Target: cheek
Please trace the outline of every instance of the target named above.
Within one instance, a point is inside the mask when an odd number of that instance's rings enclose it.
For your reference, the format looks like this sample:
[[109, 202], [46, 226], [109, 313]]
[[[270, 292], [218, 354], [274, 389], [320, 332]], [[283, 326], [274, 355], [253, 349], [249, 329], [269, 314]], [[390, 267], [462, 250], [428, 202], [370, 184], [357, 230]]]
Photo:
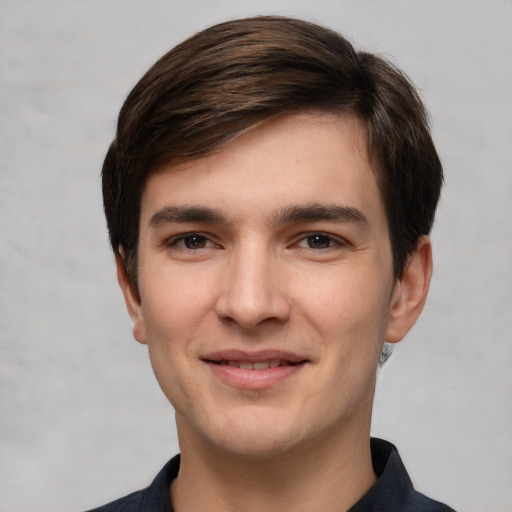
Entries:
[[168, 398], [173, 389], [179, 389], [181, 375], [196, 364], [197, 354], [207, 337], [211, 336], [214, 319], [214, 284], [205, 275], [201, 275], [196, 271], [194, 275], [181, 271], [172, 271], [161, 267], [154, 274], [145, 276], [144, 285], [141, 289], [142, 307], [147, 335], [147, 342], [152, 365], [158, 381]]
[[194, 290], [185, 290], [176, 286], [176, 291], [159, 294], [153, 293], [150, 300], [144, 304], [144, 313], [146, 321], [147, 339], [149, 355], [154, 374], [164, 394], [176, 410], [180, 411], [195, 393], [194, 368], [195, 360], [194, 355], [200, 345], [197, 340], [201, 338], [201, 330], [204, 323], [204, 314], [200, 313], [206, 308], [201, 308], [201, 294]]
[[330, 326], [336, 329], [350, 329], [359, 327], [363, 324], [370, 324], [375, 326], [379, 317], [383, 316], [385, 308], [383, 306], [388, 300], [389, 291], [387, 284], [382, 282], [377, 273], [370, 275], [359, 275], [353, 272], [340, 272], [339, 275], [331, 275], [324, 279], [320, 277], [313, 281], [309, 280], [297, 295], [312, 320], [316, 319], [318, 324], [325, 327]]
[[212, 306], [214, 287], [207, 275], [200, 275], [197, 271], [191, 274], [185, 270], [166, 268], [165, 264], [155, 265], [155, 272], [150, 275], [144, 276], [143, 284], [141, 288], [142, 306], [148, 332], [152, 338], [164, 340], [171, 336], [177, 336], [182, 337], [190, 329], [200, 324]]
[[388, 286], [376, 271], [370, 275], [357, 275], [353, 272], [349, 277], [341, 275], [335, 280], [324, 283], [321, 293], [315, 293], [304, 303], [303, 314], [316, 331], [319, 342], [323, 345], [322, 350], [328, 355], [332, 365], [331, 371], [337, 375], [344, 382], [346, 378], [357, 380], [375, 372], [384, 339], [387, 322], [389, 293]]

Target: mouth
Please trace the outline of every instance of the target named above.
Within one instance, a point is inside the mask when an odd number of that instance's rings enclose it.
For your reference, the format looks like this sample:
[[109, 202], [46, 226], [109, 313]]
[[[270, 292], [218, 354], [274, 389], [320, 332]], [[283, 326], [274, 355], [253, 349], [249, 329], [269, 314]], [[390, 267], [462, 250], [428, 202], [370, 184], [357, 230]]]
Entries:
[[226, 359], [220, 360], [210, 360], [206, 359], [205, 362], [223, 366], [228, 366], [245, 370], [254, 370], [258, 371], [287, 366], [296, 366], [305, 363], [305, 360], [295, 362], [284, 359], [271, 359], [253, 362], [241, 360], [230, 360]]
[[262, 351], [255, 353], [250, 353], [239, 351], [223, 351], [208, 355], [202, 358], [203, 362], [207, 363], [216, 377], [229, 386], [241, 389], [263, 389], [272, 387], [296, 375], [305, 367], [309, 360], [295, 354], [278, 351]]

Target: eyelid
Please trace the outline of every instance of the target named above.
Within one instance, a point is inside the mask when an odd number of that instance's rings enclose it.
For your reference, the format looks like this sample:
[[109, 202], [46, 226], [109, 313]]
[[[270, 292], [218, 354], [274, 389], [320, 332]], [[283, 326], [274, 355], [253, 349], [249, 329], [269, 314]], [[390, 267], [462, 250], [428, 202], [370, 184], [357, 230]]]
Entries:
[[[338, 247], [351, 246], [351, 242], [344, 237], [327, 232], [318, 230], [313, 230], [308, 232], [304, 232], [294, 238], [290, 246], [298, 246], [302, 249], [307, 249], [317, 251], [333, 249]], [[216, 242], [211, 234], [198, 231], [188, 231], [190, 232], [179, 233], [169, 237], [164, 241], [164, 245], [168, 247], [176, 247], [179, 242], [183, 241], [187, 238], [196, 236], [205, 239], [207, 244], [203, 249], [222, 246], [217, 242]], [[308, 238], [315, 235], [325, 237], [329, 239], [331, 243], [329, 247], [322, 249], [315, 249], [304, 245], [302, 247], [298, 244], [305, 243]], [[193, 251], [198, 249], [190, 249], [184, 246], [181, 249]]]
[[[213, 247], [217, 247], [220, 245], [213, 241], [211, 236], [207, 234], [201, 232], [193, 231], [181, 233], [174, 235], [170, 237], [165, 241], [164, 245], [168, 247], [176, 247], [179, 242], [183, 241], [188, 238], [197, 237], [205, 239], [207, 244], [206, 248]], [[179, 248], [183, 250], [188, 250], [192, 251], [198, 249], [191, 249], [184, 246]]]
[[[326, 232], [322, 231], [312, 231], [310, 232], [302, 233], [296, 240], [293, 245], [299, 246], [300, 248], [308, 249], [316, 251], [324, 250], [324, 251], [338, 247], [350, 246], [351, 244], [347, 239], [341, 236]], [[314, 249], [310, 247], [301, 247], [298, 245], [302, 242], [305, 242], [309, 237], [316, 236], [314, 235], [328, 238], [331, 242], [332, 246], [326, 248]]]

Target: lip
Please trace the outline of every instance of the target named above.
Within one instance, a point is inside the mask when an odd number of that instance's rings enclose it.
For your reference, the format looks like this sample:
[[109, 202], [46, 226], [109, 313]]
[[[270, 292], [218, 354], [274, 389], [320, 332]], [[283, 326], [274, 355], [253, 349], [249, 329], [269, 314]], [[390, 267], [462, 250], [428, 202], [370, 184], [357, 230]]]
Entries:
[[[270, 388], [277, 385], [301, 372], [309, 360], [303, 356], [290, 352], [278, 350], [261, 350], [254, 352], [250, 352], [238, 350], [224, 350], [206, 354], [200, 359], [207, 364], [214, 375], [227, 385], [238, 389], [259, 390]], [[245, 369], [230, 365], [225, 363], [230, 361], [235, 362], [255, 363], [280, 360], [279, 366], [259, 370], [255, 369]]]

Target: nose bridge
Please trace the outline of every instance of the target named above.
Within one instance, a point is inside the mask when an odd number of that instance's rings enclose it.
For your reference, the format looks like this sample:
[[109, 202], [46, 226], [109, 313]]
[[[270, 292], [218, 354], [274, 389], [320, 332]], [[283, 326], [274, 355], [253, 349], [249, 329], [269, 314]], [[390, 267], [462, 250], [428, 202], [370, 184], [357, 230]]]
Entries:
[[245, 328], [253, 328], [262, 322], [272, 319], [282, 322], [286, 319], [289, 309], [286, 296], [281, 286], [280, 271], [280, 265], [275, 253], [261, 241], [248, 239], [241, 242], [232, 252], [228, 261], [227, 275], [217, 306], [218, 315], [223, 319], [233, 321]]

